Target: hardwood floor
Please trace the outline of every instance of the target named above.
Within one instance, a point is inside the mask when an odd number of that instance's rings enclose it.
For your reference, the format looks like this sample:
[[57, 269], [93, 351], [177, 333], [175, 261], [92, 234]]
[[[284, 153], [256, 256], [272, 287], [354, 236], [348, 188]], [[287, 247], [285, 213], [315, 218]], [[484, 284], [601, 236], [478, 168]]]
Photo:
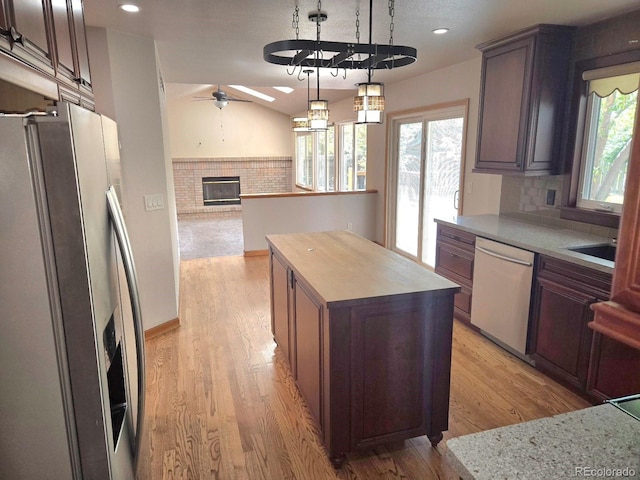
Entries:
[[588, 403], [460, 324], [454, 325], [454, 333], [449, 430], [437, 448], [432, 448], [424, 436], [349, 456], [346, 465], [339, 471], [334, 470], [327, 458], [309, 414], [296, 388], [281, 351], [276, 348], [271, 335], [268, 276], [268, 257], [244, 257], [236, 256], [182, 261], [181, 269], [180, 328], [147, 341], [147, 419], [138, 471], [138, 480], [181, 479], [415, 479], [458, 478], [443, 458], [448, 438], [588, 407]]

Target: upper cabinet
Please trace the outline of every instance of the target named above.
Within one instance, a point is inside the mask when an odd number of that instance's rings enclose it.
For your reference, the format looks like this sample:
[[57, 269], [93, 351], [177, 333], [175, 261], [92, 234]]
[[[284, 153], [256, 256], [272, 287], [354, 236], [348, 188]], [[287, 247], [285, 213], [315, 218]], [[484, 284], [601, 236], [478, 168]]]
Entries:
[[46, 73], [53, 74], [53, 65], [51, 51], [51, 46], [48, 35], [48, 17], [47, 13], [48, 5], [47, 0], [1, 0], [2, 4], [2, 35], [9, 44], [11, 54], [29, 65]]
[[549, 175], [557, 172], [559, 164], [560, 137], [570, 58], [573, 27], [549, 25], [539, 25], [502, 38], [476, 46], [483, 54], [479, 122], [476, 159], [474, 172], [483, 173], [533, 175]]
[[76, 70], [76, 78], [82, 86], [89, 87], [91, 83], [89, 67], [89, 60], [85, 26], [84, 21], [84, 16], [82, 0], [71, 0], [71, 8], [73, 20], [73, 27], [75, 34], [75, 49], [77, 65]]
[[[89, 108], [93, 108], [93, 99], [82, 0], [0, 0], [0, 62], [0, 78], [16, 83], [54, 98], [80, 104]], [[24, 72], [18, 71], [21, 66]]]

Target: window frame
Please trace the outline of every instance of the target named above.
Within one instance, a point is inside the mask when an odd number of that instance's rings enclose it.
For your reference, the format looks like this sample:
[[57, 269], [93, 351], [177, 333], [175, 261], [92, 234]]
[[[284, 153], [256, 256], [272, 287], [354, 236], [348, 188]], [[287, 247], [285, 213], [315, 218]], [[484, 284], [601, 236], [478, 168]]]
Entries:
[[[368, 126], [365, 124], [359, 124], [353, 121], [336, 124], [338, 128], [337, 143], [337, 173], [339, 180], [339, 191], [366, 191], [366, 180], [367, 148]], [[345, 147], [344, 137], [345, 127], [350, 127], [352, 131], [351, 134], [351, 165], [347, 166], [344, 159]], [[360, 128], [365, 130], [364, 149], [364, 154], [358, 148], [358, 139], [357, 130]], [[352, 166], [355, 173], [351, 178], [351, 185], [345, 179], [345, 168]], [[364, 157], [365, 169], [361, 171], [358, 167], [360, 158]], [[357, 188], [359, 177], [364, 177], [364, 188]]]
[[620, 220], [620, 213], [602, 212], [577, 207], [577, 200], [580, 193], [580, 172], [588, 102], [588, 82], [581, 77], [585, 71], [627, 63], [640, 61], [640, 49], [611, 55], [606, 57], [600, 57], [576, 62], [574, 66], [573, 85], [571, 101], [568, 107], [569, 111], [568, 120], [565, 125], [569, 134], [564, 137], [569, 139], [563, 148], [563, 157], [567, 159], [567, 164], [564, 170], [566, 174], [565, 179], [563, 205], [560, 209], [561, 218], [618, 229]]
[[599, 116], [601, 107], [600, 102], [604, 99], [595, 94], [589, 94], [587, 100], [587, 105], [585, 117], [585, 127], [583, 137], [583, 143], [580, 163], [579, 184], [578, 194], [576, 198], [576, 204], [577, 208], [593, 211], [609, 210], [610, 213], [621, 214], [622, 208], [622, 204], [612, 202], [593, 200], [584, 197], [585, 191], [585, 180], [588, 175], [588, 170], [594, 168], [595, 155], [593, 153], [596, 147], [595, 141], [599, 124], [597, 119]]
[[[305, 190], [312, 190], [313, 188], [314, 177], [313, 172], [315, 153], [315, 135], [311, 132], [306, 131], [304, 132], [295, 132], [294, 142], [295, 168], [295, 187]], [[301, 183], [299, 157], [299, 141], [304, 138], [311, 138], [312, 145], [311, 146], [311, 184]], [[305, 157], [305, 163], [310, 159]]]

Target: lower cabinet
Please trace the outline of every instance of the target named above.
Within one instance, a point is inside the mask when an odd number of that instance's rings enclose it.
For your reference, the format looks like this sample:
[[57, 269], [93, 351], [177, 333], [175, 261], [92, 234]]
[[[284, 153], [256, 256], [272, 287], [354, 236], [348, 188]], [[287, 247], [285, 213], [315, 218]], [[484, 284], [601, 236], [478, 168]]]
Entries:
[[536, 328], [535, 339], [535, 347], [533, 355], [537, 367], [581, 390], [585, 390], [588, 371], [592, 334], [587, 325], [593, 316], [589, 306], [598, 300], [592, 293], [582, 291], [575, 285], [566, 285], [557, 280], [550, 280], [539, 275], [536, 282], [535, 324]]
[[276, 342], [280, 347], [289, 361], [291, 365], [293, 365], [290, 347], [292, 343], [289, 337], [290, 333], [289, 320], [290, 286], [289, 280], [291, 273], [283, 262], [277, 255], [271, 254], [270, 261], [271, 276], [271, 311], [272, 333]]
[[532, 356], [538, 369], [564, 384], [585, 395], [596, 403], [608, 399], [640, 392], [640, 352], [612, 339], [593, 332], [588, 326], [594, 315], [590, 307], [594, 303], [608, 300], [612, 275], [539, 254], [537, 262], [537, 274], [534, 287], [532, 315]]
[[455, 282], [461, 286], [461, 291], [454, 296], [454, 317], [475, 329], [470, 320], [474, 264], [475, 256], [475, 235], [449, 226], [438, 224], [437, 230], [436, 249], [435, 272], [450, 280]]
[[594, 332], [588, 379], [587, 380], [587, 391], [591, 398], [598, 402], [611, 398], [615, 398], [637, 393], [640, 393], [640, 351], [625, 344], [596, 332]]
[[301, 283], [294, 279], [294, 294], [295, 314], [292, 326], [294, 331], [294, 360], [292, 364], [292, 371], [298, 387], [306, 400], [313, 415], [319, 425], [323, 425], [322, 402], [322, 343], [323, 308]]

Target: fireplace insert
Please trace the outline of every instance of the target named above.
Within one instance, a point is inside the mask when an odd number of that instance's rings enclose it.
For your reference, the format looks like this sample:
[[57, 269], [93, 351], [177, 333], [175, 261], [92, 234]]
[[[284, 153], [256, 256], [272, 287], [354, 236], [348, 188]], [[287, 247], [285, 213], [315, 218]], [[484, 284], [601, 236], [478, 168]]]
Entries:
[[203, 197], [203, 201], [205, 206], [218, 205], [232, 205], [241, 203], [240, 194], [240, 181], [239, 176], [227, 176], [223, 177], [202, 177]]

